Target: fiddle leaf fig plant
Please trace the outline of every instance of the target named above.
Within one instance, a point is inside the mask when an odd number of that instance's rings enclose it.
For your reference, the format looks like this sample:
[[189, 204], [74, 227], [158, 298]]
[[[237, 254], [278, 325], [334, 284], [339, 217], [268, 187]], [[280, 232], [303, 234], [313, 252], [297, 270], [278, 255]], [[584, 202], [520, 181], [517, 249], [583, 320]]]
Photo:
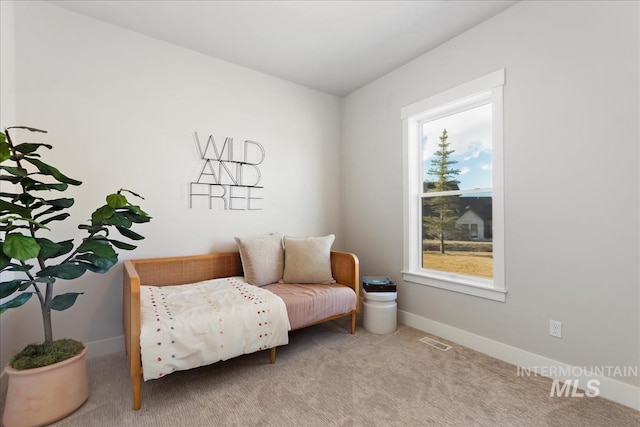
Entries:
[[88, 272], [105, 273], [119, 261], [116, 249], [132, 250], [137, 247], [129, 242], [145, 238], [132, 230], [134, 224], [149, 222], [151, 217], [138, 206], [131, 203], [126, 196], [142, 197], [130, 190], [122, 189], [106, 197], [106, 204], [96, 209], [87, 224], [81, 224], [77, 227], [87, 235], [77, 242], [73, 236], [60, 241], [54, 241], [46, 237], [56, 223], [66, 220], [71, 215], [65, 211], [74, 205], [74, 198], [62, 196], [70, 186], [80, 186], [82, 182], [68, 177], [41, 159], [41, 152], [53, 148], [48, 144], [27, 142], [16, 144], [10, 132], [19, 129], [37, 133], [47, 133], [42, 130], [29, 127], [17, 126], [6, 128], [0, 135], [0, 182], [2, 186], [0, 193], [0, 270], [2, 274], [0, 285], [0, 314], [10, 309], [20, 307], [35, 296], [40, 306], [44, 331], [44, 348], [53, 342], [51, 311], [63, 311], [73, 306], [82, 292], [54, 293], [57, 279], [73, 280]]

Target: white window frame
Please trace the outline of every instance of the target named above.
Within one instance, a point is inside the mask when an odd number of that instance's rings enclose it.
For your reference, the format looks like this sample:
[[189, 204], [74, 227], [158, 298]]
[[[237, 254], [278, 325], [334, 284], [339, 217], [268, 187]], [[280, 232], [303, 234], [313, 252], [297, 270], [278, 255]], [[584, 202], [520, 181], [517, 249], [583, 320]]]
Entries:
[[[401, 115], [403, 130], [404, 208], [404, 262], [402, 276], [405, 281], [504, 302], [506, 298], [505, 270], [504, 265], [504, 215], [503, 144], [503, 87], [505, 83], [505, 70], [501, 69], [492, 73], [460, 85], [402, 108]], [[423, 123], [463, 111], [486, 101], [488, 96], [492, 105], [492, 149], [493, 171], [492, 203], [493, 215], [493, 278], [491, 279], [426, 269], [421, 267], [422, 245], [421, 239], [422, 173], [422, 152], [421, 129]], [[465, 193], [482, 193], [482, 189], [461, 191]]]

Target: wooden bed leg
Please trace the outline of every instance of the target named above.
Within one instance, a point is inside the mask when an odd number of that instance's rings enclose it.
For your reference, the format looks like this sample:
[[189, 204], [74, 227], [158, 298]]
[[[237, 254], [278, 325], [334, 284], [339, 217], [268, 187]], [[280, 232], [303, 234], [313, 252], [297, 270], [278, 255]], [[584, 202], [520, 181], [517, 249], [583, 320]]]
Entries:
[[276, 347], [272, 347], [271, 349], [270, 347], [270, 363], [273, 364], [275, 363], [276, 355]]
[[142, 375], [135, 375], [131, 377], [132, 384], [133, 398], [133, 410], [139, 410], [141, 406], [141, 381]]
[[353, 313], [350, 315], [351, 319], [351, 334], [355, 334], [356, 328], [356, 313]]

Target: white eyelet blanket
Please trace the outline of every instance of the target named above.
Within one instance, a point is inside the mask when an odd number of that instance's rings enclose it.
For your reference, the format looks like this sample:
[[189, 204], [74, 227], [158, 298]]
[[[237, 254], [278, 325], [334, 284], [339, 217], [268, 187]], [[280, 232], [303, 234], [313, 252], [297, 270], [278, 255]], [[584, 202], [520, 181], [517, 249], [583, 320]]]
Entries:
[[264, 289], [245, 283], [243, 277], [231, 277], [205, 281], [187, 285], [157, 287], [153, 286], [141, 286], [141, 354], [144, 380], [156, 379], [175, 371], [188, 369], [273, 347], [288, 344], [288, 333], [290, 327], [285, 304], [280, 297]]

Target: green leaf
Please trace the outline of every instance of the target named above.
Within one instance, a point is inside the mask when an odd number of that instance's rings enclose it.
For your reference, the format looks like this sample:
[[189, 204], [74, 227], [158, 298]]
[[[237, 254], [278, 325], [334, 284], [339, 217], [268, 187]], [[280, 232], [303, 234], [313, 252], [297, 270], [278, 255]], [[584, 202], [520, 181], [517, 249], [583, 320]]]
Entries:
[[48, 239], [44, 238], [35, 238], [36, 241], [40, 246], [39, 258], [47, 259], [55, 257], [61, 249], [60, 245]]
[[4, 181], [8, 181], [14, 184], [17, 184], [21, 182], [21, 178], [19, 177], [14, 176], [10, 175], [0, 175], [0, 180]]
[[87, 261], [89, 264], [85, 264], [88, 269], [93, 272], [103, 274], [110, 270], [113, 266], [117, 264], [118, 261], [117, 254], [112, 257], [100, 257], [90, 253], [85, 253], [74, 257], [74, 260], [80, 260]]
[[61, 279], [70, 280], [77, 278], [81, 276], [86, 272], [87, 268], [85, 264], [69, 262], [54, 266], [46, 267], [36, 274], [39, 277], [44, 277], [49, 276], [56, 277]]
[[26, 169], [20, 167], [0, 166], [0, 169], [4, 170], [11, 174], [15, 176], [22, 177], [26, 176], [28, 172]]
[[26, 264], [22, 265], [14, 263], [10, 263], [3, 271], [24, 272], [26, 272], [33, 268], [33, 265]]
[[120, 233], [122, 235], [133, 240], [141, 240], [145, 237], [141, 235], [134, 232], [133, 231], [123, 227], [117, 226], [117, 229]]
[[38, 224], [30, 220], [27, 220], [21, 217], [13, 215], [8, 215], [0, 218], [0, 230], [7, 232], [10, 232], [17, 229], [24, 229], [29, 230], [29, 223], [33, 223], [36, 224], [37, 228], [40, 228]]
[[139, 199], [143, 199], [145, 198], [131, 190], [125, 189], [123, 188], [118, 191], [119, 195], [122, 192], [127, 192], [136, 197], [141, 198]]
[[41, 147], [43, 146], [49, 149], [52, 149], [52, 145], [40, 143], [22, 143], [15, 146], [15, 150], [19, 152], [24, 154], [28, 154], [32, 153], [36, 151]]
[[123, 242], [111, 239], [108, 240], [117, 248], [123, 250], [133, 250], [138, 247], [134, 245], [133, 245]]
[[116, 211], [112, 216], [105, 221], [106, 224], [119, 226], [127, 228], [130, 228], [132, 225], [132, 221], [125, 215]]
[[68, 213], [64, 213], [57, 215], [43, 220], [39, 223], [42, 224], [42, 225], [47, 224], [53, 221], [61, 221], [65, 219], [71, 215]]
[[[18, 290], [22, 292], [23, 291], [24, 291], [30, 286], [36, 282], [36, 281], [29, 280], [27, 281], [23, 281]], [[54, 280], [55, 282], [55, 279]]]
[[43, 283], [47, 284], [51, 284], [55, 283], [56, 279], [57, 278], [49, 277], [38, 277], [33, 280], [33, 282]]
[[72, 292], [74, 293], [67, 293], [58, 295], [53, 298], [49, 306], [52, 310], [61, 311], [65, 310], [69, 308], [74, 305], [78, 296], [84, 294], [82, 293]]
[[61, 241], [56, 243], [61, 247], [61, 248], [60, 252], [55, 256], [61, 256], [68, 253], [72, 251], [74, 247], [73, 243], [73, 239], [69, 240]]
[[56, 183], [50, 184], [33, 181], [34, 183], [35, 184], [28, 188], [31, 191], [55, 190], [60, 191], [64, 191], [68, 188], [68, 184], [64, 183]]
[[0, 213], [6, 216], [4, 216], [0, 217], [0, 223], [5, 224], [10, 224], [14, 221], [20, 220], [22, 218], [21, 217], [16, 215], [10, 214], [6, 215], [8, 214], [5, 212]]
[[101, 224], [102, 223], [109, 218], [115, 213], [115, 209], [107, 205], [104, 205], [96, 210], [92, 215], [91, 220], [93, 225]]
[[97, 239], [92, 239], [90, 240], [86, 240], [79, 246], [77, 250], [79, 253], [92, 252], [96, 255], [100, 257], [112, 257], [116, 255], [115, 251], [107, 240]]
[[12, 129], [23, 129], [31, 131], [31, 132], [48, 133], [46, 130], [43, 130], [31, 127], [23, 126], [14, 126], [6, 128], [7, 130]]
[[129, 203], [128, 202], [125, 196], [118, 193], [114, 193], [116, 194], [111, 194], [106, 197], [107, 205], [115, 209], [121, 208], [127, 205]]
[[[2, 250], [2, 248], [3, 242], [0, 242], [0, 270], [4, 270], [7, 267], [11, 265], [11, 258], [4, 254]], [[118, 247], [117, 245], [114, 246]]]
[[0, 199], [0, 212], [4, 213], [9, 212], [14, 213], [22, 217], [27, 218], [31, 217], [31, 210], [13, 203], [10, 203], [4, 200]]
[[36, 238], [36, 240], [41, 247], [39, 257], [45, 260], [48, 259], [58, 257], [70, 252], [73, 248], [73, 241], [69, 240], [60, 242], [57, 243], [45, 238]]
[[60, 182], [65, 183], [72, 185], [81, 185], [82, 182], [68, 177], [60, 172], [58, 169], [43, 162], [39, 160], [32, 158], [25, 158], [25, 160], [36, 166], [41, 173], [47, 175], [52, 176]]
[[134, 223], [142, 223], [149, 222], [151, 218], [145, 214], [144, 216], [137, 213], [135, 213], [131, 210], [129, 208], [129, 211], [121, 212], [121, 214], [125, 216]]
[[17, 291], [25, 280], [20, 279], [16, 279], [18, 280], [13, 280], [6, 282], [0, 283], [0, 299], [5, 298]]
[[27, 302], [31, 297], [33, 293], [22, 293], [22, 294], [11, 300], [5, 303], [1, 304], [0, 305], [0, 314], [4, 312], [8, 309], [11, 308], [15, 308], [20, 306]]
[[42, 200], [43, 205], [49, 205], [58, 208], [67, 208], [71, 207], [74, 203], [74, 199], [72, 198], [58, 198], [60, 199], [46, 200]]
[[6, 141], [6, 137], [4, 133], [0, 133], [0, 162], [3, 162], [9, 159], [11, 155], [10, 148], [8, 142]]
[[24, 291], [29, 287], [34, 284], [39, 283], [51, 284], [55, 283], [56, 279], [52, 277], [46, 277], [42, 278], [36, 278], [33, 280], [23, 280], [23, 282], [20, 286], [18, 290], [20, 291]]
[[[0, 219], [0, 223], [4, 223], [8, 224], [7, 231], [20, 228], [23, 229], [29, 229], [30, 227], [28, 224], [32, 224], [36, 229], [44, 228], [45, 229], [49, 229], [38, 222], [27, 218], [19, 217], [10, 215]], [[16, 222], [21, 221], [27, 223], [27, 224], [21, 224]]]
[[149, 215], [138, 206], [134, 205], [129, 205], [128, 208], [129, 210], [142, 217], [148, 218], [145, 220], [147, 221], [139, 221], [142, 222], [146, 222], [150, 220], [151, 218]]
[[10, 233], [5, 236], [5, 240], [3, 246], [3, 251], [7, 256], [22, 261], [35, 258], [39, 255], [40, 247], [35, 239], [29, 236], [25, 236], [19, 233]]
[[80, 229], [83, 229], [88, 231], [89, 233], [94, 234], [104, 231], [108, 236], [110, 230], [106, 227], [99, 225], [91, 225], [81, 224], [77, 227]]

